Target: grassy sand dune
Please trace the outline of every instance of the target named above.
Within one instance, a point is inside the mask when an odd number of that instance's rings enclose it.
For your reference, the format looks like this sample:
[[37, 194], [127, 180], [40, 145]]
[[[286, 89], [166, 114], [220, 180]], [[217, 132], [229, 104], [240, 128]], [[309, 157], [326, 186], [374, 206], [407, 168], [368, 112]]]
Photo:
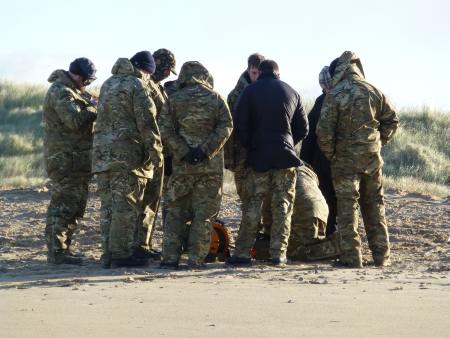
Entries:
[[[400, 111], [401, 125], [392, 143], [383, 149], [383, 155], [385, 162], [384, 173], [386, 177], [386, 187], [403, 192], [414, 192], [441, 197], [446, 197], [450, 195], [450, 132], [450, 113], [434, 111], [426, 107], [415, 109], [409, 109]], [[0, 82], [0, 187], [31, 187], [44, 185], [46, 180], [42, 155], [43, 149], [41, 120], [42, 116], [42, 103], [46, 90], [46, 86], [36, 85], [17, 84], [10, 82]], [[312, 100], [306, 100], [306, 109], [312, 105]], [[226, 175], [227, 182], [231, 183], [231, 175]]]
[[43, 185], [46, 180], [42, 153], [43, 151], [43, 143], [42, 138], [43, 134], [41, 125], [42, 115], [42, 103], [46, 90], [46, 86], [30, 85], [19, 85], [9, 82], [0, 82], [0, 175], [1, 179], [0, 184], [2, 186], [22, 187]]
[[398, 180], [402, 188], [408, 182], [412, 184], [416, 183], [422, 186], [426, 183], [430, 183], [433, 186], [441, 186], [440, 191], [449, 193], [450, 177], [450, 114], [433, 111], [425, 107], [419, 110], [405, 110], [400, 113], [401, 122], [400, 127], [391, 144], [390, 144], [383, 149], [383, 157], [385, 161], [385, 165], [384, 170], [386, 175], [391, 177], [391, 181]]

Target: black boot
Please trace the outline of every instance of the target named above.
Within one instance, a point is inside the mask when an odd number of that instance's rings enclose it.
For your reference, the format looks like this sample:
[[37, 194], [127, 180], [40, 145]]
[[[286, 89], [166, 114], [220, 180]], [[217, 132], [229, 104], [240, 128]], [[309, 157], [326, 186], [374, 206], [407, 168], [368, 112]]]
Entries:
[[47, 258], [48, 263], [56, 264], [57, 265], [63, 264], [78, 265], [82, 265], [83, 261], [84, 260], [80, 257], [76, 257], [72, 256], [66, 252], [55, 252], [57, 253], [49, 254]]
[[136, 248], [133, 255], [134, 255], [134, 257], [142, 259], [151, 259], [155, 261], [160, 261], [161, 259], [161, 252], [157, 251], [153, 249], [144, 249], [140, 247], [139, 247], [137, 248]]
[[287, 258], [285, 257], [274, 257], [276, 258], [271, 258], [271, 261], [272, 265], [277, 266], [285, 266], [287, 263]]
[[194, 270], [198, 270], [205, 269], [206, 267], [206, 263], [201, 261], [195, 260], [188, 260], [188, 269]]
[[241, 257], [234, 255], [227, 259], [227, 264], [235, 266], [247, 266], [251, 265], [251, 258], [243, 257]]
[[179, 265], [179, 262], [170, 262], [162, 261], [160, 264], [160, 268], [165, 269], [178, 269]]
[[105, 253], [101, 255], [100, 261], [102, 268], [107, 269], [111, 268], [111, 255], [109, 253]]
[[148, 264], [148, 259], [142, 258], [138, 258], [133, 256], [129, 256], [131, 257], [115, 259], [111, 259], [111, 268], [132, 267], [140, 267], [144, 266]]

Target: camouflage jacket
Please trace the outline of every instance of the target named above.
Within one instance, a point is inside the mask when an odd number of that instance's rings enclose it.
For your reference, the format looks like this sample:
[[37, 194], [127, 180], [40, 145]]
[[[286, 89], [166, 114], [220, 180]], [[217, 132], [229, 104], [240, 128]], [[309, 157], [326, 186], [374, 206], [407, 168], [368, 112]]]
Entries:
[[136, 70], [127, 58], [119, 58], [112, 69], [112, 75], [101, 87], [98, 110], [98, 117], [94, 133], [93, 166], [93, 172], [116, 171], [132, 171], [136, 176], [151, 178], [155, 167], [162, 167], [162, 148], [160, 135], [156, 120], [156, 107], [150, 96], [150, 91], [146, 83], [142, 80], [140, 71]]
[[69, 73], [63, 70], [56, 70], [50, 76], [48, 80], [52, 84], [49, 89], [44, 99], [43, 112], [44, 142], [44, 155], [47, 173], [50, 178], [55, 179], [60, 179], [70, 175], [89, 175], [91, 171], [91, 160], [93, 123], [96, 118], [96, 108], [91, 102], [89, 93], [81, 92], [70, 77]]
[[[213, 79], [209, 72], [199, 62], [188, 62], [183, 65], [177, 82], [178, 90], [169, 97], [161, 112], [160, 125], [163, 139], [173, 157], [173, 174], [214, 174], [223, 172], [223, 153], [222, 149], [232, 130], [232, 119], [227, 104], [219, 94], [213, 91]], [[207, 156], [207, 160], [197, 165], [191, 165], [181, 160], [189, 152], [189, 148], [200, 146]]]
[[393, 136], [397, 128], [399, 120], [397, 115], [384, 95], [377, 88], [365, 81], [362, 66], [359, 58], [353, 52], [344, 52], [337, 62], [335, 73], [332, 79], [332, 91], [325, 97], [316, 131], [318, 144], [323, 153], [331, 162], [333, 168], [346, 171], [371, 172], [381, 167], [383, 163], [380, 154], [381, 146], [389, 142]]
[[163, 88], [160, 83], [155, 82], [154, 80], [150, 79], [148, 82], [148, 86], [150, 90], [150, 94], [152, 99], [155, 104], [157, 113], [156, 116], [158, 122], [159, 118], [162, 108], [164, 104], [167, 99], [167, 96]]
[[303, 165], [297, 168], [296, 195], [294, 205], [294, 210], [292, 218], [292, 224], [310, 222], [313, 218], [317, 218], [325, 223], [327, 222], [329, 210], [326, 201], [319, 188], [319, 183], [318, 178], [314, 171], [307, 165]]
[[[166, 102], [168, 97], [163, 86], [160, 83], [156, 82], [152, 79], [150, 79], [147, 84], [150, 90], [150, 94], [152, 99], [155, 104], [156, 108], [156, 120], [159, 126], [159, 121], [161, 112], [165, 102]], [[170, 156], [168, 149], [169, 148], [164, 145], [164, 140], [162, 140], [163, 148], [163, 153], [165, 158], [169, 158]]]
[[164, 92], [166, 93], [167, 97], [169, 97], [176, 92], [177, 88], [177, 81], [175, 80], [171, 80], [173, 81], [166, 81], [164, 84]]
[[[225, 168], [235, 171], [245, 167], [246, 155], [246, 150], [238, 141], [233, 132], [229, 139], [224, 146]], [[242, 92], [251, 82], [247, 70], [241, 74], [241, 75], [235, 87], [229, 94], [227, 98], [228, 105], [231, 111], [234, 111], [237, 102], [239, 97]]]

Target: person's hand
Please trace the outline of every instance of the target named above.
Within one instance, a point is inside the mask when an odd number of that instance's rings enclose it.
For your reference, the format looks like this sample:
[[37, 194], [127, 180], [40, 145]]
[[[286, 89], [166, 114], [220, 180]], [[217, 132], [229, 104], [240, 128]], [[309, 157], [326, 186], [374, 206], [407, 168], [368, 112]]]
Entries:
[[195, 149], [196, 153], [197, 164], [198, 163], [200, 163], [203, 162], [206, 158], [207, 160], [207, 156], [201, 148], [200, 146]]
[[196, 148], [190, 148], [188, 152], [182, 159], [182, 161], [186, 162], [189, 164], [193, 165], [197, 164], [198, 160], [196, 160]]
[[94, 106], [97, 107], [98, 105], [98, 97], [96, 97], [92, 95], [90, 99], [90, 103]]
[[190, 148], [189, 152], [182, 158], [182, 160], [192, 165], [195, 165], [200, 163], [204, 161], [207, 157], [207, 156], [200, 147], [195, 147], [197, 148]]

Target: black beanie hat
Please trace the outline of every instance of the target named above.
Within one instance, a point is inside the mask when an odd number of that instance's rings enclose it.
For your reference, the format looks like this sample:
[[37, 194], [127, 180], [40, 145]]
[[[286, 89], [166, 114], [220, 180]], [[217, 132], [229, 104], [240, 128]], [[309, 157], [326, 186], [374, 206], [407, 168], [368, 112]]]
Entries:
[[74, 74], [80, 75], [84, 80], [92, 80], [92, 81], [96, 79], [95, 75], [97, 70], [93, 62], [89, 59], [84, 57], [81, 57], [76, 59], [71, 63], [69, 67], [69, 71]]
[[142, 69], [152, 74], [154, 73], [156, 69], [156, 65], [154, 59], [152, 55], [149, 51], [143, 51], [136, 53], [130, 60], [133, 65], [134, 66], [140, 69]]
[[329, 72], [331, 76], [331, 78], [334, 76], [336, 68], [339, 58], [337, 58], [333, 60], [330, 64], [329, 68]]

